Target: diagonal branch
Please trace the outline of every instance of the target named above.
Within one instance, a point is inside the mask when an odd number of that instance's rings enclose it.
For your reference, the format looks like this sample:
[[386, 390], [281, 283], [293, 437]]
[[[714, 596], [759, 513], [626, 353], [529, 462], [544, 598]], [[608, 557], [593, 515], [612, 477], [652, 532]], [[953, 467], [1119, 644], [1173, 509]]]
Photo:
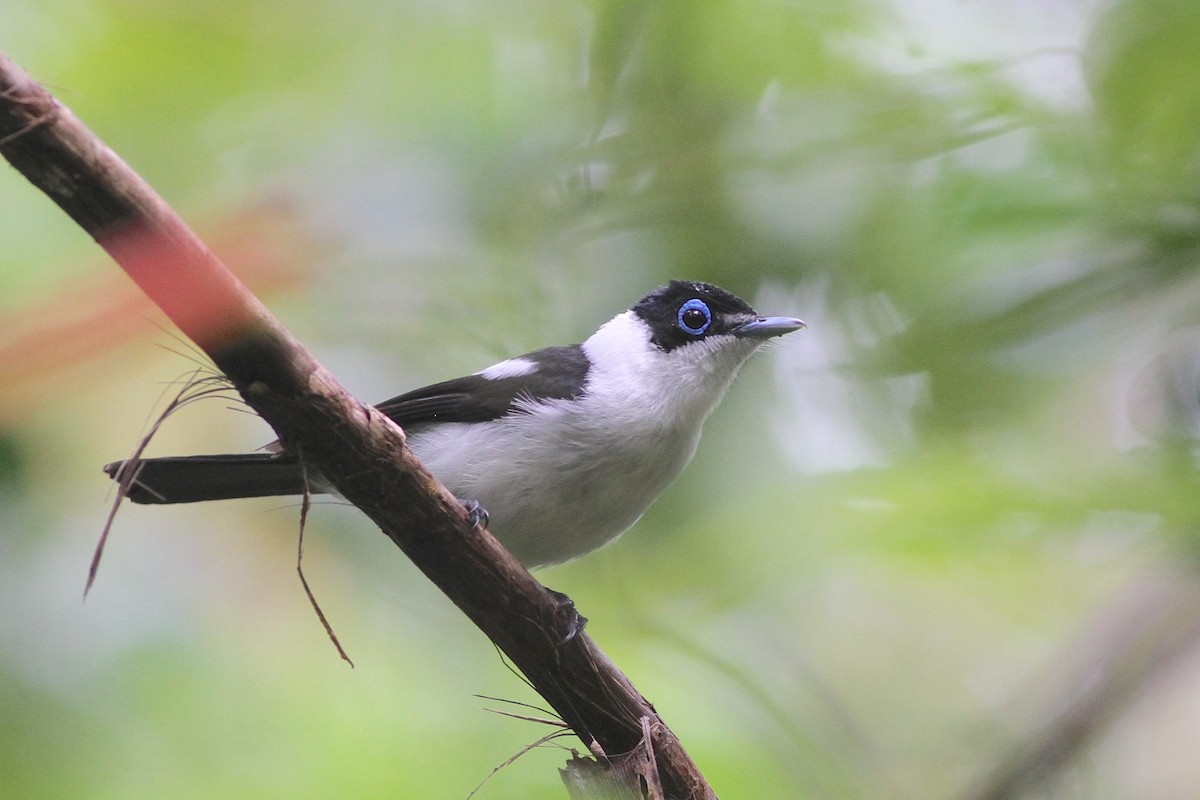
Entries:
[[63, 106], [5, 56], [0, 53], [0, 153], [94, 238], [187, 336], [200, 346], [292, 452], [301, 453], [346, 499], [361, 509], [514, 663], [592, 752], [613, 757], [643, 749], [646, 730], [667, 798], [715, 798], [700, 772], [651, 706], [585, 633], [562, 643], [566, 612], [557, 600], [487, 533], [470, 527], [464, 509], [421, 465], [404, 445], [404, 433], [383, 414], [351, 397], [212, 253], [152, 189]]
[[1114, 719], [1150, 685], [1195, 652], [1200, 641], [1200, 588], [1191, 576], [1157, 575], [1138, 585], [1119, 604], [1105, 609], [1084, 639], [1073, 646], [1063, 684], [1054, 691], [1052, 707], [1040, 728], [1024, 735], [1019, 744], [964, 796], [970, 800], [1012, 800], [1033, 795], [1059, 772], [1078, 759], [1081, 753], [1105, 732]]

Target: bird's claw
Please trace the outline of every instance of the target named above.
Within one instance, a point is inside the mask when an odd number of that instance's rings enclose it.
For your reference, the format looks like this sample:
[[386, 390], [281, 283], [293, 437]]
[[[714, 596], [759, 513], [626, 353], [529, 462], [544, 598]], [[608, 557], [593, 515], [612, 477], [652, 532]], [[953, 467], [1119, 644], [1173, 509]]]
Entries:
[[[553, 590], [547, 589], [555, 600], [558, 612], [558, 618], [565, 618], [561, 638], [558, 645], [565, 645], [583, 631], [589, 621], [577, 611], [574, 601], [564, 593]], [[467, 512], [469, 524], [473, 527], [486, 529], [489, 522], [489, 512], [476, 500], [460, 500]]]
[[585, 629], [588, 619], [579, 613], [573, 600], [567, 594], [550, 589], [546, 589], [556, 601], [560, 617], [565, 616], [566, 622], [559, 645], [565, 645]]
[[468, 522], [472, 528], [476, 528], [487, 529], [490, 518], [488, 511], [477, 501], [471, 500], [463, 500], [462, 503], [468, 514]]

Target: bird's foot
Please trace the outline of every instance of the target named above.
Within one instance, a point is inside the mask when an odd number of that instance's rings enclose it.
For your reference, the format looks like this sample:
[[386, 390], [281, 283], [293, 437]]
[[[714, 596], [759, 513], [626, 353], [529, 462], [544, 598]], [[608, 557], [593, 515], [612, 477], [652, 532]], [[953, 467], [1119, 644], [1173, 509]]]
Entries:
[[559, 619], [565, 618], [562, 633], [562, 637], [559, 642], [560, 646], [568, 643], [584, 630], [589, 620], [579, 613], [573, 600], [567, 594], [546, 588], [555, 600], [559, 613]]
[[488, 525], [490, 517], [488, 511], [476, 500], [460, 500], [468, 514], [468, 521], [472, 528], [477, 528], [486, 529]]

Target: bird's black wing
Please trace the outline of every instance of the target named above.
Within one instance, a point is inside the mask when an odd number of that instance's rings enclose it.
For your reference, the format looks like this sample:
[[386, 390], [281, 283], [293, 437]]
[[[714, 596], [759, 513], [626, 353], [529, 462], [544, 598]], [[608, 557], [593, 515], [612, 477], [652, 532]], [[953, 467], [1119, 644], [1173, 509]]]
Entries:
[[582, 393], [589, 367], [588, 359], [579, 345], [546, 348], [510, 360], [510, 362], [528, 361], [532, 366], [525, 373], [492, 377], [476, 374], [437, 383], [393, 398], [377, 405], [378, 409], [404, 427], [409, 427], [442, 422], [481, 422], [493, 420], [520, 410], [516, 400], [575, 399]]
[[[590, 365], [580, 346], [546, 348], [498, 365], [491, 372], [494, 377], [477, 374], [425, 387], [379, 404], [378, 409], [408, 429], [441, 422], [482, 422], [522, 410], [516, 400], [571, 399], [581, 395]], [[311, 484], [297, 458], [279, 450], [278, 442], [271, 444], [267, 453], [140, 459], [135, 462], [115, 462], [106, 466], [104, 471], [123, 484], [127, 496], [136, 503], [178, 503], [232, 498], [298, 494], [307, 490], [324, 491], [323, 484]]]

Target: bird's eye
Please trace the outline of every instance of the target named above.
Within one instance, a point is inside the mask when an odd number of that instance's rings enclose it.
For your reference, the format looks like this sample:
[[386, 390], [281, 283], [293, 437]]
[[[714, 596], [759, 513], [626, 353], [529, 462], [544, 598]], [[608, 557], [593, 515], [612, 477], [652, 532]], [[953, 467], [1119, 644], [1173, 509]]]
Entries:
[[710, 309], [704, 302], [698, 299], [691, 299], [684, 303], [678, 311], [677, 320], [679, 326], [684, 332], [696, 336], [702, 335], [709, 327], [712, 321], [712, 315]]

